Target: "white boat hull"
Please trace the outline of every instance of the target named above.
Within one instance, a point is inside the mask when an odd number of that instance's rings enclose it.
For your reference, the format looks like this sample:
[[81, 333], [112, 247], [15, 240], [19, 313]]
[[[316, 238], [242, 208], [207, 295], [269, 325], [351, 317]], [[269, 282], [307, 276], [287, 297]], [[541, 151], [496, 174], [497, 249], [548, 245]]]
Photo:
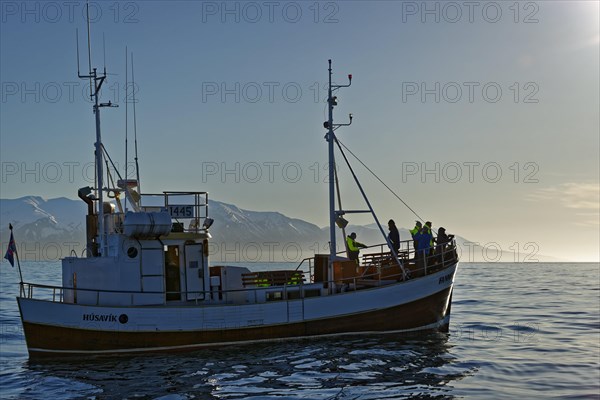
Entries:
[[186, 350], [218, 345], [328, 335], [396, 331], [400, 332], [427, 329], [442, 329], [448, 325], [453, 284], [457, 264], [425, 277], [386, 286], [332, 295], [252, 304], [230, 304], [163, 306], [91, 306], [23, 298], [18, 298], [25, 334], [30, 355], [93, 354]]

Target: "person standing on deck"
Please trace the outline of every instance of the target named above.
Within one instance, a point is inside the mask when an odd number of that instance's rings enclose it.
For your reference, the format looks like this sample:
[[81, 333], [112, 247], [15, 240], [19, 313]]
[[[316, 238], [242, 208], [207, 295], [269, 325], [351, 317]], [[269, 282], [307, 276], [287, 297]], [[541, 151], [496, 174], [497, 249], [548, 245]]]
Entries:
[[425, 224], [424, 228], [427, 228], [429, 235], [431, 235], [430, 243], [430, 247], [435, 250], [434, 247], [434, 242], [432, 228], [432, 223], [429, 221], [428, 220]]
[[[436, 241], [437, 243], [436, 250], [436, 254], [438, 254], [438, 262], [441, 263], [444, 257], [443, 256], [446, 251], [447, 245], [454, 239], [454, 235], [447, 235], [444, 227], [439, 227]], [[446, 259], [451, 258], [450, 254], [446, 255]]]
[[417, 263], [420, 268], [424, 268], [426, 260], [430, 252], [430, 244], [433, 237], [430, 230], [429, 231], [425, 225], [419, 233], [414, 236], [417, 242], [416, 257]]
[[417, 247], [417, 254], [426, 256], [430, 254], [431, 242], [433, 238], [430, 230], [425, 226], [421, 230], [415, 237], [417, 241], [418, 246]]
[[358, 242], [355, 240], [357, 236], [356, 233], [352, 232], [349, 236], [347, 236], [346, 240], [348, 251], [348, 255], [350, 260], [354, 260], [358, 264], [360, 247], [361, 248], [366, 248], [367, 246], [363, 244]]
[[394, 220], [390, 219], [388, 222], [389, 235], [388, 236], [390, 242], [397, 256], [400, 248], [400, 239], [399, 232], [395, 224]]
[[419, 234], [422, 228], [422, 224], [420, 221], [416, 221], [415, 227], [414, 228], [410, 230], [411, 235], [413, 239], [413, 248], [415, 251], [416, 252], [418, 245], [417, 238], [416, 240], [416, 235]]

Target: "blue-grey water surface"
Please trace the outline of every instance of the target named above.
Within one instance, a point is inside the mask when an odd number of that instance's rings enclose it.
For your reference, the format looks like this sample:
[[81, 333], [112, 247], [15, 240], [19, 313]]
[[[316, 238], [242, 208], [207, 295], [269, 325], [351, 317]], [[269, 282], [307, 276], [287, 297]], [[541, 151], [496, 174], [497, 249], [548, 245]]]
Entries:
[[[216, 348], [189, 353], [29, 362], [15, 299], [18, 292], [18, 272], [4, 261], [0, 266], [0, 399], [243, 399], [371, 399], [434, 398], [512, 399], [547, 398], [600, 398], [600, 269], [597, 263], [460, 264], [453, 299], [451, 329], [449, 334], [423, 334], [407, 337], [397, 335], [351, 336]], [[60, 285], [60, 262], [28, 262], [22, 264], [25, 281]]]

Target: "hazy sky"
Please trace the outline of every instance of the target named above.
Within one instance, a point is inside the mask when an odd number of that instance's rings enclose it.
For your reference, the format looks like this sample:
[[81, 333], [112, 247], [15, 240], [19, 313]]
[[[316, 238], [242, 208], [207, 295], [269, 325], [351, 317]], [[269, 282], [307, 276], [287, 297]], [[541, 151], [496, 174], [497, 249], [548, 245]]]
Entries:
[[[134, 52], [139, 156], [143, 192], [207, 190], [213, 199], [233, 203], [245, 209], [277, 211], [324, 226], [327, 222], [326, 145], [324, 132], [327, 59], [332, 58], [336, 82], [345, 84], [348, 72], [353, 74], [352, 86], [339, 92], [336, 122], [345, 122], [350, 111], [355, 115], [353, 125], [339, 130], [337, 136], [423, 217], [471, 240], [533, 255], [538, 253], [576, 261], [599, 260], [599, 3], [595, 1], [475, 2], [312, 1], [204, 2], [196, 1], [105, 1], [91, 3], [93, 65], [103, 68], [102, 34], [106, 42], [106, 66], [110, 74], [102, 98], [121, 107], [101, 110], [104, 145], [122, 168], [125, 158], [125, 45]], [[79, 27], [82, 73], [87, 72], [84, 3], [56, 1], [1, 1], [0, 43], [2, 199], [30, 195], [76, 198], [76, 188], [92, 184], [94, 121], [84, 81], [77, 79], [75, 31]], [[382, 220], [394, 218], [400, 226], [410, 227], [414, 216], [361, 167], [355, 165]], [[345, 169], [340, 170], [344, 207], [364, 209]], [[351, 223], [364, 224], [372, 221], [352, 216]], [[133, 153], [133, 130], [130, 124], [129, 155]]]

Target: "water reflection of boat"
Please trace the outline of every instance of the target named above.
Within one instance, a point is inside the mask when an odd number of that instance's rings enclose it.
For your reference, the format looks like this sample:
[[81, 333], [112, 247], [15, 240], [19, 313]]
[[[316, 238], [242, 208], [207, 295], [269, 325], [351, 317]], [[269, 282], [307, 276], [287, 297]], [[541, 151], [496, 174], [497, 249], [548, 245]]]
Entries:
[[158, 398], [164, 395], [202, 398], [230, 396], [252, 396], [298, 398], [333, 398], [337, 392], [351, 393], [351, 397], [382, 398], [414, 397], [415, 395], [448, 398], [453, 396], [453, 383], [473, 374], [472, 365], [457, 364], [446, 334], [432, 333], [410, 338], [398, 338], [391, 335], [312, 339], [291, 341], [273, 346], [268, 343], [205, 349], [183, 354], [155, 354], [151, 356], [86, 358], [63, 360], [35, 359], [29, 361], [26, 371], [39, 378], [27, 381], [27, 393], [33, 397], [48, 394], [49, 381], [53, 382], [55, 389], [79, 397], [123, 398], [138, 397]]
[[[370, 210], [345, 210], [336, 206], [335, 145], [346, 159], [334, 130], [347, 124], [334, 124], [333, 111], [337, 103], [336, 90], [351, 85], [351, 74], [347, 85], [333, 85], [330, 60], [329, 73], [328, 120], [325, 124], [329, 153], [329, 169], [330, 253], [314, 256], [293, 270], [255, 272], [240, 266], [209, 266], [208, 244], [211, 237], [209, 230], [213, 222], [208, 213], [208, 194], [204, 192], [164, 192], [160, 194], [139, 194], [139, 180], [118, 179], [116, 185], [106, 186], [103, 165], [109, 158], [102, 143], [100, 131], [100, 109], [111, 104], [98, 103], [100, 89], [105, 77], [94, 69], [86, 76], [92, 80], [96, 133], [95, 147], [97, 188], [80, 188], [78, 196], [88, 204], [87, 227], [87, 253], [85, 257], [70, 256], [62, 260], [62, 286], [53, 286], [22, 282], [18, 303], [30, 356], [76, 354], [80, 355], [189, 350], [212, 346], [295, 338], [377, 332], [399, 332], [448, 329], [453, 285], [458, 261], [453, 241], [440, 246], [433, 255], [416, 257], [412, 240], [403, 242], [397, 252], [386, 238], [389, 250], [363, 256], [361, 264], [351, 260], [336, 250], [337, 225], [345, 227], [343, 215], [359, 212], [371, 212], [385, 238], [384, 232], [360, 184], [355, 180]], [[104, 202], [109, 192], [116, 203]]]

